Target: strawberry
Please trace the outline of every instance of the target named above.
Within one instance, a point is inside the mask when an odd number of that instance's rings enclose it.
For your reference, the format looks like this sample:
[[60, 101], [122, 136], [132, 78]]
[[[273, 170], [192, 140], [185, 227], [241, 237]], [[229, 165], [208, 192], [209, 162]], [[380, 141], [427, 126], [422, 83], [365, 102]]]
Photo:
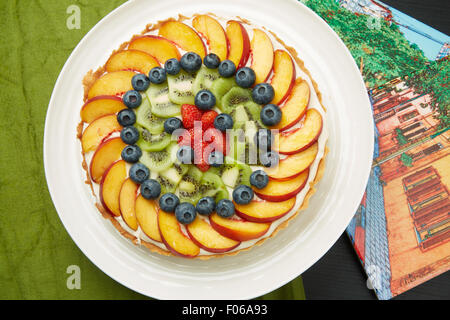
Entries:
[[224, 153], [225, 138], [225, 134], [215, 128], [210, 128], [205, 131], [204, 136], [206, 142], [210, 143], [211, 149], [211, 151], [214, 150]]
[[216, 111], [212, 110], [204, 113], [201, 118], [202, 126], [203, 130], [214, 127], [214, 120], [217, 116], [218, 114]]
[[209, 165], [207, 162], [207, 155], [203, 154], [205, 150], [208, 145], [208, 143], [204, 141], [195, 141], [194, 148], [194, 162], [199, 169], [203, 172], [207, 171], [209, 169]]
[[184, 128], [188, 129], [193, 128], [194, 124], [194, 121], [201, 121], [202, 113], [195, 105], [183, 104], [181, 107], [181, 112], [182, 120]]

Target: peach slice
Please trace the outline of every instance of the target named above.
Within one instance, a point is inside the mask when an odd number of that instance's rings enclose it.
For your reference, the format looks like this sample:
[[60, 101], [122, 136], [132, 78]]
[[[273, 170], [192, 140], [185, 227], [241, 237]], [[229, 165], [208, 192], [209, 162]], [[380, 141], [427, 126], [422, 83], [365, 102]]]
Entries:
[[274, 180], [270, 180], [267, 186], [262, 189], [253, 188], [256, 195], [260, 198], [268, 201], [277, 202], [281, 202], [287, 200], [296, 196], [304, 187], [308, 179], [309, 173], [309, 169], [304, 171], [293, 179], [282, 181]]
[[223, 253], [231, 250], [237, 247], [241, 242], [224, 237], [213, 228], [212, 228], [210, 224], [201, 218], [197, 217], [192, 223], [188, 225], [186, 229], [189, 236], [194, 243], [198, 246], [207, 251], [215, 253]]
[[162, 210], [159, 210], [158, 215], [158, 223], [159, 229], [163, 243], [164, 243], [169, 251], [176, 255], [182, 256], [183, 257], [192, 258], [198, 255], [201, 249], [190, 239], [181, 231], [181, 228], [174, 214], [168, 213]]
[[90, 123], [95, 120], [105, 115], [117, 113], [122, 110], [126, 108], [126, 107], [123, 103], [121, 98], [114, 96], [98, 96], [88, 100], [83, 106], [80, 113], [81, 118], [83, 122]]
[[236, 214], [242, 218], [249, 221], [262, 223], [267, 222], [271, 222], [276, 220], [282, 217], [288, 213], [294, 206], [296, 202], [296, 197], [280, 202], [271, 202], [262, 200], [252, 200], [249, 204], [245, 205], [240, 205], [235, 203]]
[[301, 152], [291, 155], [286, 158], [279, 161], [278, 165], [271, 168], [264, 168], [265, 172], [269, 175], [270, 178], [278, 180], [287, 180], [293, 178], [298, 175], [305, 170], [309, 168], [314, 161], [318, 152], [318, 144], [317, 142], [305, 150]]
[[126, 169], [126, 164], [124, 160], [119, 160], [111, 165], [106, 171], [100, 184], [100, 195], [101, 201], [104, 207], [111, 213], [115, 216], [120, 216], [120, 211], [119, 196], [123, 183], [126, 178], [127, 174]]
[[275, 104], [279, 104], [283, 102], [288, 96], [294, 84], [296, 73], [295, 65], [290, 55], [286, 51], [282, 50], [276, 50], [274, 54], [274, 60], [273, 69], [274, 75], [271, 80], [271, 84], [274, 89], [275, 94], [273, 99], [271, 103]]
[[227, 22], [226, 33], [229, 43], [229, 48], [228, 59], [234, 62], [237, 68], [238, 69], [245, 66], [249, 58], [250, 52], [250, 42], [248, 34], [245, 28], [241, 23], [237, 21], [232, 20]]
[[109, 114], [101, 117], [94, 121], [85, 129], [81, 138], [82, 148], [84, 153], [91, 151], [97, 148], [102, 141], [113, 133], [122, 129], [122, 126], [118, 123], [116, 114]]
[[92, 158], [90, 165], [90, 176], [94, 182], [99, 183], [101, 180], [105, 172], [111, 165], [111, 164], [120, 159], [122, 150], [125, 148], [126, 144], [122, 141], [120, 137], [119, 137], [106, 140], [101, 143], [95, 152]]
[[159, 31], [159, 35], [175, 43], [185, 51], [194, 52], [200, 55], [202, 59], [206, 54], [206, 49], [204, 44], [202, 40], [198, 34], [192, 28], [185, 24], [181, 22], [175, 21], [167, 21], [160, 27]]
[[164, 38], [151, 35], [139, 37], [131, 41], [129, 45], [129, 49], [133, 49], [142, 51], [147, 53], [156, 58], [160, 62], [158, 63], [164, 64], [168, 59], [175, 58], [179, 60], [181, 56], [177, 48], [174, 43]]
[[112, 55], [106, 63], [105, 67], [107, 72], [112, 72], [116, 71], [127, 70], [136, 71], [141, 73], [148, 74], [151, 69], [160, 65], [156, 59], [152, 56], [145, 52], [137, 50], [123, 50], [117, 52]]
[[212, 227], [219, 233], [228, 238], [238, 241], [244, 241], [258, 238], [265, 234], [268, 230], [271, 224], [269, 223], [257, 223], [244, 220], [237, 217], [227, 218], [220, 217], [217, 213], [213, 213], [210, 217], [210, 222]]
[[227, 59], [228, 55], [228, 40], [225, 32], [223, 28], [219, 22], [215, 19], [207, 15], [199, 15], [194, 18], [192, 23], [194, 28], [205, 38], [207, 39], [207, 43], [209, 46], [210, 52], [217, 54], [221, 60]]
[[255, 85], [256, 84], [264, 82], [268, 79], [273, 67], [274, 55], [273, 46], [271, 41], [267, 34], [262, 31], [258, 29], [255, 29], [253, 35], [250, 45], [251, 45], [251, 53], [252, 59], [251, 68], [255, 71], [256, 77]]
[[309, 147], [317, 141], [322, 130], [323, 123], [321, 114], [315, 109], [308, 109], [303, 123], [301, 127], [293, 130], [280, 132], [274, 136], [274, 150], [282, 154], [294, 154], [302, 151]]
[[148, 200], [139, 195], [136, 199], [135, 208], [136, 218], [139, 225], [142, 230], [149, 238], [158, 242], [162, 242], [161, 236], [159, 231], [158, 222], [159, 209], [156, 202], [153, 200]]
[[117, 71], [115, 72], [107, 73], [102, 76], [96, 80], [89, 90], [88, 95], [88, 99], [98, 96], [108, 95], [117, 96], [122, 94], [128, 91], [133, 89], [131, 82], [132, 77], [137, 73], [130, 71]]
[[136, 231], [138, 226], [135, 209], [136, 205], [136, 198], [139, 186], [139, 185], [134, 182], [128, 177], [123, 183], [120, 191], [119, 198], [119, 204], [120, 212], [125, 223], [132, 229]]
[[310, 95], [310, 91], [308, 83], [299, 77], [295, 82], [292, 89], [290, 94], [286, 102], [281, 106], [282, 116], [280, 121], [277, 125], [272, 127], [272, 129], [285, 130], [291, 127], [301, 120], [305, 113], [309, 102]]

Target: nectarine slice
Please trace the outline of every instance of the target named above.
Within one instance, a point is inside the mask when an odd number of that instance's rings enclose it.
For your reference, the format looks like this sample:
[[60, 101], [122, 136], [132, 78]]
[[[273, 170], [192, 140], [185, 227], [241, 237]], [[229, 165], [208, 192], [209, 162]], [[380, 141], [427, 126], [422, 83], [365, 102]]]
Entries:
[[89, 90], [88, 94], [88, 98], [90, 99], [97, 96], [110, 95], [114, 96], [123, 94], [127, 91], [132, 90], [131, 79], [137, 73], [130, 71], [117, 71], [115, 72], [107, 73], [102, 76], [96, 80]]
[[107, 72], [111, 72], [125, 70], [129, 70], [136, 71], [141, 73], [148, 74], [151, 69], [160, 65], [156, 59], [152, 56], [145, 52], [137, 50], [122, 50], [115, 53], [110, 57], [105, 66]]
[[210, 252], [217, 253], [223, 253], [231, 250], [237, 247], [240, 243], [240, 242], [225, 237], [212, 228], [210, 224], [201, 218], [197, 217], [192, 223], [188, 225], [186, 229], [192, 241], [197, 245], [203, 249]]
[[287, 180], [292, 178], [296, 176], [308, 168], [314, 161], [318, 152], [318, 144], [317, 142], [303, 151], [289, 156], [279, 161], [278, 165], [271, 168], [264, 168], [265, 172], [269, 175], [270, 178], [278, 180]]
[[268, 230], [271, 224], [269, 223], [257, 223], [235, 218], [224, 218], [215, 213], [210, 216], [210, 223], [213, 228], [218, 232], [224, 236], [231, 239], [238, 241], [244, 241], [258, 238], [265, 234]]
[[120, 216], [119, 194], [122, 187], [123, 183], [126, 178], [127, 174], [126, 169], [126, 164], [124, 160], [119, 160], [111, 165], [109, 169], [105, 173], [103, 178], [100, 184], [100, 194], [102, 205], [115, 216]]
[[161, 236], [159, 231], [158, 222], [158, 217], [159, 211], [157, 204], [154, 200], [148, 200], [139, 195], [136, 199], [135, 209], [136, 217], [138, 223], [143, 232], [151, 239], [160, 242], [162, 242]]
[[180, 59], [180, 54], [175, 44], [168, 40], [164, 38], [151, 35], [135, 38], [129, 45], [129, 49], [133, 49], [142, 51], [148, 53], [159, 61], [159, 63], [164, 64], [168, 60], [172, 58]]
[[219, 22], [215, 19], [210, 16], [206, 15], [199, 15], [194, 18], [192, 23], [194, 28], [202, 35], [207, 39], [207, 43], [209, 46], [210, 52], [214, 53], [219, 56], [220, 60], [224, 60], [227, 59], [228, 53], [228, 40], [225, 32], [223, 28]]
[[101, 117], [94, 121], [85, 129], [81, 138], [82, 148], [85, 153], [96, 149], [103, 140], [114, 132], [122, 130], [122, 126], [118, 123], [116, 114], [112, 114]]
[[123, 103], [121, 98], [114, 96], [98, 96], [88, 100], [83, 106], [80, 113], [81, 118], [83, 122], [89, 123], [105, 115], [117, 113], [122, 110], [126, 108], [126, 107]]
[[249, 204], [245, 205], [240, 205], [235, 203], [236, 214], [242, 218], [249, 221], [256, 222], [271, 222], [276, 220], [282, 217], [288, 213], [294, 206], [296, 202], [296, 197], [280, 202], [271, 202], [263, 200], [252, 200]]
[[158, 221], [159, 229], [163, 243], [165, 244], [168, 250], [174, 254], [179, 256], [191, 258], [196, 256], [200, 253], [200, 248], [190, 239], [181, 231], [181, 227], [173, 213], [168, 213], [162, 210], [159, 210], [158, 215]]
[[282, 154], [292, 154], [297, 153], [307, 148], [317, 141], [322, 130], [323, 123], [321, 114], [315, 109], [308, 109], [303, 123], [301, 127], [293, 130], [280, 132], [274, 136], [274, 150]]
[[274, 89], [275, 94], [273, 99], [271, 103], [276, 104], [280, 104], [286, 99], [290, 92], [294, 84], [296, 73], [295, 65], [290, 55], [286, 51], [282, 50], [276, 50], [274, 54], [274, 60], [273, 69], [274, 75], [271, 80], [271, 84]]
[[264, 82], [268, 79], [273, 67], [274, 55], [273, 46], [271, 40], [266, 33], [258, 29], [253, 29], [253, 37], [250, 44], [251, 46], [251, 53], [252, 59], [251, 68], [255, 71], [256, 77], [255, 85], [256, 84]]
[[270, 180], [266, 187], [259, 189], [253, 188], [256, 195], [260, 198], [268, 201], [277, 202], [281, 202], [294, 197], [304, 188], [308, 179], [309, 173], [309, 169], [307, 169], [293, 179], [282, 181], [274, 180]]
[[159, 35], [175, 43], [185, 51], [194, 52], [198, 54], [202, 59], [206, 54], [206, 50], [203, 42], [199, 35], [192, 28], [185, 24], [181, 22], [177, 21], [167, 21], [160, 27], [159, 31]]
[[90, 165], [90, 176], [94, 182], [99, 183], [101, 180], [105, 172], [111, 165], [113, 163], [121, 158], [121, 151], [125, 148], [126, 144], [122, 141], [120, 137], [119, 137], [106, 140], [101, 143], [95, 152], [92, 158]]
[[229, 48], [228, 59], [234, 62], [237, 68], [238, 69], [245, 66], [248, 60], [250, 53], [250, 42], [248, 34], [245, 28], [241, 23], [237, 21], [232, 20], [227, 22], [226, 33], [229, 43]]
[[120, 191], [119, 198], [119, 202], [120, 212], [124, 221], [131, 229], [136, 231], [138, 226], [136, 215], [135, 206], [136, 202], [136, 198], [139, 187], [139, 185], [134, 182], [128, 177], [123, 183]]
[[290, 94], [285, 103], [281, 106], [282, 116], [280, 121], [277, 125], [272, 127], [273, 129], [277, 129], [281, 131], [287, 129], [291, 127], [301, 120], [305, 113], [309, 102], [310, 95], [310, 91], [308, 83], [299, 77], [295, 82]]

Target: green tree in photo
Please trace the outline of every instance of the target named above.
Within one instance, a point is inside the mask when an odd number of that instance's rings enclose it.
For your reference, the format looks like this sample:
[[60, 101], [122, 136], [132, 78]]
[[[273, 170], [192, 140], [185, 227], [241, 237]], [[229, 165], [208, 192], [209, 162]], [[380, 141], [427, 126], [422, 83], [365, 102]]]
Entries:
[[406, 84], [410, 87], [414, 88], [414, 91], [419, 94], [427, 93], [431, 93], [431, 98], [430, 105], [432, 109], [437, 111], [440, 122], [440, 129], [445, 128], [450, 126], [450, 94], [449, 85], [450, 81], [449, 77], [450, 73], [450, 61], [448, 55], [447, 57], [438, 61], [433, 61], [428, 64], [421, 70], [404, 77]]
[[307, 0], [304, 3], [313, 10], [327, 22], [341, 38], [347, 46], [359, 67], [362, 63], [362, 73], [368, 87], [378, 86], [398, 76], [408, 74], [423, 68], [423, 67], [428, 60], [418, 46], [414, 44], [410, 44], [400, 31], [399, 27], [395, 23], [391, 23], [382, 19], [373, 22], [374, 18], [371, 16], [355, 14], [351, 11], [341, 7], [337, 1], [333, 0]]

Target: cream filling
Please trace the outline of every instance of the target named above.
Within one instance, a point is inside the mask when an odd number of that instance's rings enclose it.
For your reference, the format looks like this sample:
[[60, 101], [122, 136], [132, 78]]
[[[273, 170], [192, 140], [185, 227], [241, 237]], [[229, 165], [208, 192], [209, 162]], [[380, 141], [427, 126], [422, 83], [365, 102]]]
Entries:
[[[281, 218], [272, 222], [268, 231], [262, 236], [256, 239], [241, 242], [239, 246], [227, 252], [232, 252], [251, 247], [262, 239], [270, 237], [273, 233], [281, 224], [289, 219], [298, 211], [302, 204], [315, 179], [321, 159], [324, 157], [326, 144], [328, 137], [326, 114], [319, 100], [311, 80], [309, 76], [299, 67], [297, 63], [293, 60], [296, 67], [296, 75], [307, 81], [310, 89], [310, 98], [308, 108], [316, 109], [322, 115], [323, 123], [323, 128], [318, 140], [318, 152], [314, 161], [310, 167], [310, 173], [305, 187], [296, 195], [296, 202], [293, 208], [285, 215]], [[167, 249], [164, 244], [153, 240], [146, 236], [139, 226], [136, 231], [131, 229], [121, 217], [115, 217], [123, 229], [136, 237], [140, 245], [142, 240], [148, 242], [166, 251]], [[265, 32], [271, 38], [274, 50], [281, 49], [286, 49], [270, 32]], [[85, 153], [85, 160], [89, 168], [94, 152]], [[99, 200], [99, 185], [94, 182], [92, 184], [98, 202]], [[217, 253], [212, 253], [200, 248], [200, 255], [217, 255]], [[250, 39], [251, 39], [254, 31], [246, 25], [245, 26]], [[224, 25], [229, 19], [215, 17]], [[300, 121], [288, 131], [298, 128], [302, 125], [302, 121]], [[120, 136], [119, 131], [111, 135], [108, 139]], [[192, 19], [182, 21], [192, 27]], [[256, 166], [250, 166], [253, 171], [264, 168]], [[187, 235], [186, 228], [183, 224], [180, 229]], [[209, 223], [208, 218], [199, 215], [197, 216]], [[147, 33], [148, 35], [157, 34], [157, 30]], [[181, 55], [186, 52], [178, 47]], [[251, 60], [250, 58], [246, 66], [250, 66]], [[152, 171], [152, 179], [157, 175]], [[230, 196], [232, 192], [232, 188], [228, 188]], [[127, 172], [131, 166], [127, 164]], [[280, 158], [282, 159], [286, 156], [280, 155]], [[259, 198], [255, 194], [255, 200]]]

